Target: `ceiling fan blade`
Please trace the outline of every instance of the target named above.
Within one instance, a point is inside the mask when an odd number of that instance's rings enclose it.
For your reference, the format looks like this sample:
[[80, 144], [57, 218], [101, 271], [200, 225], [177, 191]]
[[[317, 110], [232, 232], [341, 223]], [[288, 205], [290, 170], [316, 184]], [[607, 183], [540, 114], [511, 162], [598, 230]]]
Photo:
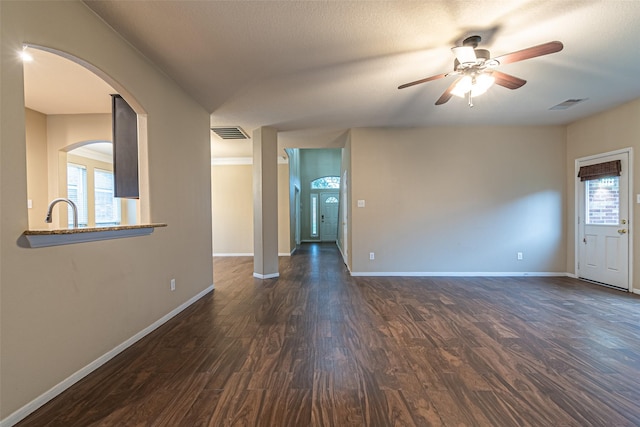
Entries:
[[469, 63], [474, 63], [478, 60], [474, 48], [471, 46], [458, 46], [451, 49], [456, 57], [460, 64]]
[[458, 78], [452, 83], [436, 102], [435, 105], [441, 105], [449, 101], [453, 95], [451, 92], [459, 81], [462, 79]]
[[553, 53], [561, 51], [563, 48], [563, 44], [558, 41], [553, 41], [539, 45], [493, 58], [493, 59], [497, 61], [502, 65], [520, 61]]
[[519, 88], [525, 84], [526, 80], [504, 73], [494, 70], [491, 74], [495, 79], [495, 84], [505, 87], [509, 89], [515, 89]]
[[446, 77], [448, 75], [443, 73], [426, 78], [411, 82], [404, 84], [399, 86], [398, 89], [401, 89], [419, 84], [435, 80]]

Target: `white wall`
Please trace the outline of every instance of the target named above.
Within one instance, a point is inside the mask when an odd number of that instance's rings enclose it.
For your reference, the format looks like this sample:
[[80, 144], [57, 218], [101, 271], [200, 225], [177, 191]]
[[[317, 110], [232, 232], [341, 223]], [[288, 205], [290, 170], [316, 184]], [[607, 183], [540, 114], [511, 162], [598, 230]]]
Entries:
[[[352, 129], [350, 146], [351, 166], [351, 270], [354, 274], [535, 272], [540, 273], [564, 272], [566, 264], [565, 223], [565, 128], [559, 127], [485, 127], [406, 129]], [[517, 261], [516, 252], [523, 252], [525, 260]], [[357, 200], [365, 200], [365, 208], [357, 208]], [[369, 260], [369, 252], [375, 252], [375, 260]]]
[[[1, 51], [0, 96], [0, 263], [0, 419], [14, 421], [18, 410], [212, 285], [211, 240], [211, 212], [209, 115], [79, 1], [47, 2], [0, 2]], [[33, 249], [20, 246], [19, 239], [28, 226], [24, 95], [22, 63], [16, 57], [24, 43], [46, 46], [85, 60], [110, 78], [110, 82], [137, 111], [146, 114], [147, 152], [142, 153], [145, 164], [140, 174], [145, 197], [144, 221], [166, 222], [169, 227], [156, 230], [151, 236]], [[169, 290], [170, 278], [177, 278], [176, 292]]]

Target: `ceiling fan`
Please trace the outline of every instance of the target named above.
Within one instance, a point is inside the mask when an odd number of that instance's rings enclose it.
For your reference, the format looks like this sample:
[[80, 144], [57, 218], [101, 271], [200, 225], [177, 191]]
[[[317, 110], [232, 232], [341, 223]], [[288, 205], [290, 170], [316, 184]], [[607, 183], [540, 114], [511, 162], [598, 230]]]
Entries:
[[481, 41], [481, 36], [475, 35], [465, 39], [462, 46], [453, 47], [452, 51], [456, 57], [454, 61], [454, 71], [436, 75], [404, 84], [397, 88], [401, 89], [450, 76], [459, 76], [447, 89], [436, 102], [435, 105], [441, 105], [445, 103], [454, 95], [461, 97], [467, 96], [469, 107], [473, 106], [472, 98], [485, 92], [494, 83], [512, 90], [524, 86], [526, 80], [495, 70], [498, 66], [541, 56], [561, 51], [564, 47], [560, 41], [553, 41], [500, 56], [491, 59], [489, 50], [476, 48]]

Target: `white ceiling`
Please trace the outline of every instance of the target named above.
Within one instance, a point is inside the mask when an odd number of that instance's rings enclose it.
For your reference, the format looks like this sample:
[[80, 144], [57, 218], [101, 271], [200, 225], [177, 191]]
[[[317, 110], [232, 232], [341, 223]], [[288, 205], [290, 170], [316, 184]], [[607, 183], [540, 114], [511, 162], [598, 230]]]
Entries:
[[[347, 128], [368, 126], [395, 127], [454, 125], [531, 125], [564, 124], [640, 97], [640, 1], [537, 0], [415, 1], [97, 1], [84, 1], [97, 14], [211, 112], [211, 125], [238, 125], [249, 132], [261, 126], [272, 126], [280, 130], [279, 137], [288, 146], [320, 145], [331, 146]], [[401, 90], [396, 89], [399, 84], [453, 70], [451, 47], [472, 33], [484, 36], [481, 46], [497, 56], [553, 40], [564, 42], [563, 52], [502, 66], [498, 69], [529, 81], [522, 88], [512, 91], [496, 85], [475, 101], [475, 108], [469, 108], [464, 100], [455, 97], [441, 107], [433, 105], [454, 77], [450, 77]], [[214, 142], [214, 153], [231, 156], [251, 153], [248, 143]], [[589, 98], [568, 110], [550, 111], [550, 107], [572, 98]]]

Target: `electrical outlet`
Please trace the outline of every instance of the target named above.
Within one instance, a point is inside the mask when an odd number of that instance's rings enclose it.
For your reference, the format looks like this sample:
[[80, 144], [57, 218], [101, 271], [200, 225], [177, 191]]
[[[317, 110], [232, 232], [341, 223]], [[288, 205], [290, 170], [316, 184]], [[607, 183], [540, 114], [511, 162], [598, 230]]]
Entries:
[[171, 291], [175, 291], [176, 287], [176, 281], [175, 279], [171, 279], [170, 284], [170, 289]]
[[373, 252], [372, 251], [369, 255], [369, 259], [372, 260], [376, 259], [375, 258], [375, 253]]
[[517, 255], [517, 260], [523, 260], [523, 254], [522, 252], [518, 252]]

